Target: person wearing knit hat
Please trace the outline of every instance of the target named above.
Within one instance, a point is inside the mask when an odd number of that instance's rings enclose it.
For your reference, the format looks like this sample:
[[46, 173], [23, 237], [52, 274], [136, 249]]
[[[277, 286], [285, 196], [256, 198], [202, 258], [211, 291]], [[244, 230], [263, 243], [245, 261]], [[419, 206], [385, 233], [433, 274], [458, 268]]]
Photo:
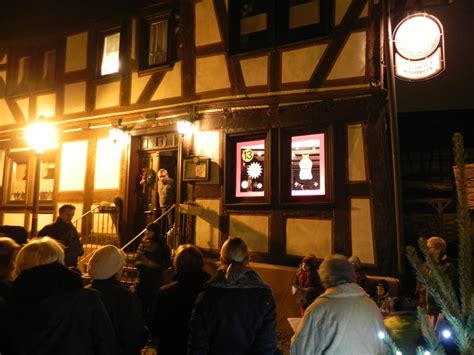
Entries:
[[315, 254], [311, 254], [304, 257], [297, 270], [292, 286], [292, 292], [295, 296], [297, 301], [300, 305], [301, 316], [303, 316], [305, 310], [318, 296], [324, 292], [324, 290], [317, 272], [317, 260]]
[[95, 289], [99, 292], [112, 322], [121, 348], [124, 355], [132, 355], [139, 354], [141, 349], [144, 347], [146, 340], [145, 324], [142, 316], [138, 297], [126, 287], [120, 283], [120, 279], [125, 262], [125, 255], [123, 251], [112, 245], [106, 245], [96, 250], [92, 256], [88, 265], [87, 271], [92, 280], [91, 284], [87, 287]]
[[120, 278], [122, 269], [125, 263], [125, 256], [123, 251], [112, 245], [105, 245], [95, 251], [90, 260], [88, 264], [87, 271], [88, 274], [92, 280], [104, 280], [116, 275]]

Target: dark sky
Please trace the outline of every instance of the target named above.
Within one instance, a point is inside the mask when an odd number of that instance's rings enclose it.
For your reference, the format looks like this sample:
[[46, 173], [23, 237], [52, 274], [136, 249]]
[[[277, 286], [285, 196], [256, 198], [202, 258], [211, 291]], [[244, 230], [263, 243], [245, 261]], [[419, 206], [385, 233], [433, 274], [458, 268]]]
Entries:
[[454, 110], [474, 110], [474, 0], [453, 0], [452, 4], [448, 5], [436, 6], [426, 8], [426, 12], [437, 17], [443, 24], [445, 35], [445, 48], [446, 70], [435, 78], [424, 82], [405, 82], [400, 80], [396, 80], [399, 112]]

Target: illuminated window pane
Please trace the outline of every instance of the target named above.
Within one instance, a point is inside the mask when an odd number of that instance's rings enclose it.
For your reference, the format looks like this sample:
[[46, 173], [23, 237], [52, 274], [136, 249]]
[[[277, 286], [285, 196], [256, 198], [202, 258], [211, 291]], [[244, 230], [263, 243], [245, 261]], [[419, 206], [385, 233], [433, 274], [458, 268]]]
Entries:
[[3, 225], [22, 226], [24, 226], [25, 222], [25, 214], [23, 213], [4, 213], [3, 216]]
[[85, 177], [87, 162], [87, 153], [88, 141], [78, 141], [76, 142], [67, 142], [62, 145], [61, 156], [61, 165], [59, 191], [77, 191], [84, 190]]
[[325, 195], [325, 189], [324, 134], [310, 134], [312, 135], [293, 136], [291, 139], [291, 165], [290, 169], [291, 183], [291, 196], [298, 196]]
[[101, 70], [101, 75], [106, 75], [116, 73], [119, 71], [119, 62], [120, 40], [120, 33], [115, 33], [110, 35], [109, 35], [104, 38], [104, 42], [102, 59]]
[[236, 143], [236, 197], [249, 197], [264, 196], [264, 171], [265, 149], [265, 144], [263, 139], [259, 140], [240, 142]]
[[3, 177], [5, 161], [5, 152], [4, 150], [0, 150], [0, 190], [3, 186]]
[[242, 0], [240, 7], [240, 34], [245, 35], [266, 30], [267, 28], [267, 16], [268, 6], [265, 1], [257, 0]]
[[40, 189], [39, 198], [41, 200], [52, 200], [53, 198], [54, 183], [55, 171], [55, 162], [42, 162], [41, 171]]
[[12, 176], [10, 192], [10, 201], [24, 201], [26, 196], [27, 169], [27, 163], [21, 163], [13, 162], [12, 167]]
[[120, 162], [122, 146], [119, 144], [115, 144], [109, 139], [98, 139], [95, 172], [95, 181], [94, 183], [95, 189], [118, 189], [120, 181]]

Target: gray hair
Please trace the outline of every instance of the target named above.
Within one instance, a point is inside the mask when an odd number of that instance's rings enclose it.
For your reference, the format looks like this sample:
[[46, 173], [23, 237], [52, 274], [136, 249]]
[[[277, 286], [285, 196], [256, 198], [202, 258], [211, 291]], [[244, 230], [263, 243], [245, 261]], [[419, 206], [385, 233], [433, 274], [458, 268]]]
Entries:
[[356, 282], [356, 277], [354, 269], [352, 265], [345, 256], [338, 254], [334, 254], [325, 258], [321, 264], [318, 270], [319, 275], [322, 283], [326, 288], [332, 287], [340, 284], [347, 283], [352, 283]]
[[37, 266], [44, 265], [55, 262], [59, 262], [60, 264], [64, 264], [64, 248], [61, 243], [50, 237], [46, 236], [41, 238], [35, 238], [31, 240], [18, 252], [16, 262], [16, 274], [19, 275], [24, 271]]

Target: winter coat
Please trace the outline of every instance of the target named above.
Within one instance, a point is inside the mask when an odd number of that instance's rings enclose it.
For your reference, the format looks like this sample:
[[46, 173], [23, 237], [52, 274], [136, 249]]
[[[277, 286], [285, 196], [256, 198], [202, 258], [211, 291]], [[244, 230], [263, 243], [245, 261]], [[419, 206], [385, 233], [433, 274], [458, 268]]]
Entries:
[[13, 343], [14, 355], [49, 355], [53, 354], [86, 355], [98, 354], [103, 355], [119, 354], [116, 337], [110, 319], [97, 291], [83, 288], [81, 276], [58, 263], [46, 264], [23, 271], [13, 283], [11, 289], [10, 305], [12, 312], [10, 334]]
[[190, 324], [189, 354], [217, 354], [221, 355], [230, 354], [275, 354], [277, 350], [276, 343], [276, 333], [275, 304], [271, 290], [261, 279], [256, 272], [245, 266], [235, 265], [232, 272], [226, 272], [226, 268], [219, 269], [214, 277], [208, 282], [196, 301]]
[[136, 295], [118, 281], [115, 277], [104, 280], [93, 280], [89, 287], [99, 291], [103, 302], [114, 327], [123, 355], [140, 354], [141, 349], [145, 346], [146, 339], [145, 324], [141, 312], [138, 299]]
[[152, 335], [158, 340], [158, 346], [160, 355], [176, 355], [187, 354], [187, 344], [189, 336], [189, 322], [195, 301], [198, 295], [202, 290], [205, 282], [210, 278], [210, 275], [203, 271], [189, 274], [177, 274], [171, 283], [162, 287], [161, 288], [156, 301], [154, 317], [151, 326]]
[[318, 274], [316, 269], [305, 271], [300, 267], [297, 272], [293, 282], [293, 287], [295, 287], [296, 291], [295, 295], [298, 303], [305, 309], [321, 294], [325, 291], [322, 285]]
[[49, 236], [55, 239], [64, 245], [65, 259], [64, 261], [66, 266], [77, 266], [78, 261], [78, 257], [84, 255], [84, 250], [82, 245], [80, 241], [79, 235], [75, 226], [71, 223], [65, 223], [59, 216], [54, 223], [47, 225], [41, 229], [38, 233], [38, 237]]
[[137, 250], [138, 253], [135, 264], [139, 272], [138, 279], [135, 287], [137, 295], [140, 299], [143, 313], [148, 323], [153, 313], [153, 304], [164, 281], [163, 271], [167, 270], [171, 265], [171, 251], [164, 238], [155, 236], [150, 238], [144, 237]]
[[291, 355], [321, 354], [330, 355], [359, 355], [364, 354], [381, 355], [386, 353], [383, 341], [378, 338], [378, 332], [385, 330], [381, 314], [375, 303], [369, 298], [361, 287], [354, 283], [346, 283], [329, 288], [308, 307], [291, 341]]

